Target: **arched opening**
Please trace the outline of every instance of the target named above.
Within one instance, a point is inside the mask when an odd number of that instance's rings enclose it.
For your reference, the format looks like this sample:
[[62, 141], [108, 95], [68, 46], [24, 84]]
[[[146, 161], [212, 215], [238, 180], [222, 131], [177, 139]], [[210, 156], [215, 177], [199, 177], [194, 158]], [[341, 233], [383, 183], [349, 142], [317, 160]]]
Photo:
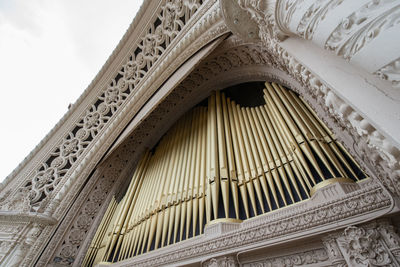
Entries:
[[115, 262], [182, 241], [202, 234], [206, 225], [218, 220], [244, 220], [307, 200], [315, 189], [323, 183], [335, 181], [355, 182], [366, 177], [358, 165], [339, 143], [337, 143], [333, 134], [316, 115], [310, 107], [294, 92], [276, 83], [264, 83], [253, 82], [233, 86], [216, 92], [183, 115], [167, 132], [152, 149], [147, 151], [138, 164], [126, 193], [122, 199], [113, 199], [102, 220], [83, 264], [88, 265], [102, 261]]

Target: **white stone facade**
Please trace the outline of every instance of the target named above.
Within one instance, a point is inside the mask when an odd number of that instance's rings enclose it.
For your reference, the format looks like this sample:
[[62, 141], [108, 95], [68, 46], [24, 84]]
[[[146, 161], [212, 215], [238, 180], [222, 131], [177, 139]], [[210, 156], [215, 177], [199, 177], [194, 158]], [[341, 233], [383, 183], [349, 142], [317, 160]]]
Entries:
[[245, 221], [239, 225], [221, 225], [198, 237], [115, 264], [119, 266], [146, 265], [243, 266], [400, 266], [399, 213], [400, 179], [400, 62], [400, 3], [394, 0], [280, 0], [146, 0], [120, 43], [91, 84], [55, 127], [0, 186], [0, 266], [79, 266], [111, 197], [125, 187], [137, 161], [146, 147], [151, 147], [177, 118], [215, 90], [243, 82], [265, 80], [276, 81], [296, 91], [307, 101], [330, 128], [371, 178], [354, 186], [338, 184], [324, 188], [309, 200], [290, 207]]

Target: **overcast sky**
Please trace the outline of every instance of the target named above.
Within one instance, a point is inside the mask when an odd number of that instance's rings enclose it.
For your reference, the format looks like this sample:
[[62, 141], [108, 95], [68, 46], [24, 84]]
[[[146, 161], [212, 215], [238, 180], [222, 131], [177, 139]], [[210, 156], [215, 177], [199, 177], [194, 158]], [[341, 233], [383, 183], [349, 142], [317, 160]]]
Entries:
[[69, 104], [75, 102], [79, 96], [93, 79], [114, 49], [132, 21], [143, 0], [0, 0], [0, 82], [1, 97], [0, 112], [1, 116], [0, 141], [0, 182], [4, 179], [29, 153], [61, 118], [66, 111]]

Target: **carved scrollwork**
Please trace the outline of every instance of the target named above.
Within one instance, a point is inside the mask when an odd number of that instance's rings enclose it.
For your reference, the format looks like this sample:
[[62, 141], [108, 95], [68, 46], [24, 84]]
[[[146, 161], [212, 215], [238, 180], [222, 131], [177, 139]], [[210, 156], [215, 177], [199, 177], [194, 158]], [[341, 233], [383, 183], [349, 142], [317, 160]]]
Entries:
[[340, 240], [340, 244], [345, 250], [347, 254], [352, 265], [357, 266], [380, 266], [389, 265], [391, 262], [390, 256], [383, 246], [379, 241], [379, 234], [376, 229], [366, 229], [358, 227], [352, 226], [345, 229], [344, 234], [343, 240]]
[[398, 88], [400, 88], [400, 58], [397, 58], [397, 59], [376, 71], [374, 74], [380, 77], [381, 79], [390, 81], [391, 82], [393, 87]]
[[331, 34], [330, 36], [326, 41], [325, 48], [333, 51], [337, 54], [344, 57], [345, 59], [349, 59], [360, 50], [369, 42], [378, 36], [382, 32], [396, 25], [400, 22], [400, 12], [399, 5], [394, 4], [395, 1], [373, 0], [361, 7], [361, 8], [345, 18], [342, 21]]
[[244, 40], [255, 42], [262, 40], [282, 40], [288, 35], [279, 24], [279, 14], [275, 10], [280, 3], [279, 1], [273, 0], [236, 0], [232, 1], [226, 0], [221, 0], [221, 6], [225, 19], [225, 21], [232, 32], [233, 32], [239, 36]]
[[270, 258], [262, 260], [258, 260], [254, 262], [248, 263], [243, 264], [244, 267], [272, 267], [279, 266], [286, 267], [303, 266], [307, 266], [312, 264], [323, 263], [327, 263], [328, 259], [328, 255], [324, 248], [319, 248], [321, 249], [316, 249], [298, 253], [282, 256]]
[[308, 40], [312, 39], [313, 36], [316, 29], [322, 20], [324, 20], [328, 12], [341, 4], [344, 0], [333, 0], [335, 1], [327, 0], [323, 0], [321, 1], [317, 1], [312, 4], [307, 10], [304, 14], [298, 25], [297, 30], [297, 34]]
[[239, 266], [234, 256], [225, 256], [223, 257], [213, 258], [202, 263], [202, 266], [205, 267], [235, 267]]
[[324, 245], [326, 246], [331, 262], [337, 264], [346, 264], [349, 266], [396, 266], [400, 263], [397, 254], [400, 248], [399, 243], [400, 238], [390, 223], [387, 219], [380, 219], [382, 220], [373, 221], [360, 226], [349, 226], [342, 231], [330, 235], [326, 238], [324, 238]]

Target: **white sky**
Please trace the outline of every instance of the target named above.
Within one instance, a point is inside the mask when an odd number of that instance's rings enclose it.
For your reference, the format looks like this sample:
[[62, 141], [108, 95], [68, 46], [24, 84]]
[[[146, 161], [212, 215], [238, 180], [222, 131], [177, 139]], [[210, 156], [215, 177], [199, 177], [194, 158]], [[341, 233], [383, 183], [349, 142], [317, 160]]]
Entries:
[[134, 17], [143, 0], [0, 0], [0, 112], [1, 116], [0, 141], [0, 182], [4, 179], [34, 148], [63, 116], [69, 104], [74, 103], [98, 72], [120, 40]]

